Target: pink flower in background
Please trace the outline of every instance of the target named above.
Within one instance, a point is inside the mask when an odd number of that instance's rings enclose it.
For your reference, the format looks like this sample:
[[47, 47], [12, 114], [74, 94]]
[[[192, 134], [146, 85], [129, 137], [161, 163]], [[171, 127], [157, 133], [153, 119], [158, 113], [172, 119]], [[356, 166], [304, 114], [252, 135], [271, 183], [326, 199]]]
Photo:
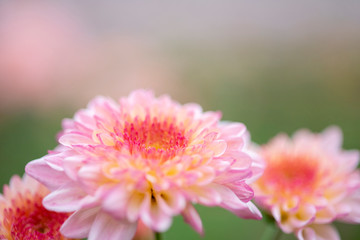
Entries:
[[69, 85], [74, 86], [77, 81], [71, 81], [70, 76], [74, 75], [78, 70], [80, 63], [86, 64], [80, 56], [85, 55], [90, 41], [89, 35], [76, 16], [65, 4], [57, 1], [35, 0], [29, 0], [25, 1], [0, 1], [0, 101], [0, 108], [10, 109], [14, 106], [28, 105], [31, 103], [34, 105], [45, 105], [51, 102], [59, 100], [63, 91], [58, 90], [68, 88]]
[[42, 185], [30, 177], [25, 175], [22, 180], [19, 176], [16, 175], [11, 178], [9, 186], [5, 185], [3, 195], [0, 194], [0, 239], [7, 240], [32, 240], [36, 239], [41, 240], [64, 240], [68, 239], [60, 234], [60, 227], [64, 221], [68, 218], [69, 214], [67, 213], [59, 213], [46, 210], [42, 205], [42, 199], [49, 191]]
[[272, 214], [282, 231], [289, 233], [294, 232], [299, 239], [340, 239], [339, 233], [329, 224], [335, 220], [339, 220], [352, 223], [360, 223], [360, 173], [356, 169], [359, 159], [359, 151], [345, 151], [341, 150], [342, 138], [341, 130], [336, 127], [330, 127], [320, 134], [314, 134], [306, 130], [297, 131], [292, 139], [282, 134], [277, 136], [259, 149], [259, 153], [267, 164], [263, 176], [253, 184], [257, 202]]
[[[29, 107], [39, 109], [50, 109], [61, 106], [75, 106], [81, 103], [87, 102], [90, 97], [102, 92], [116, 96], [120, 92], [124, 94], [140, 86], [150, 87], [154, 89], [178, 92], [180, 82], [177, 76], [175, 68], [167, 58], [157, 50], [156, 44], [151, 43], [135, 36], [93, 31], [93, 20], [88, 11], [92, 8], [89, 4], [82, 8], [78, 8], [81, 4], [70, 1], [28, 0], [24, 1], [0, 1], [0, 111], [13, 111], [18, 108]], [[87, 85], [84, 92], [83, 85]], [[101, 76], [102, 81], [98, 81]]]
[[192, 204], [196, 203], [208, 206], [220, 206], [243, 218], [259, 219], [262, 215], [250, 201], [253, 197], [253, 191], [248, 185], [261, 171], [262, 166], [255, 162], [245, 151], [246, 127], [241, 123], [220, 123], [221, 114], [217, 112], [203, 112], [200, 106], [195, 104], [180, 105], [165, 95], [156, 99], [151, 91], [138, 90], [117, 102], [105, 97], [98, 97], [91, 101], [86, 109], [78, 111], [73, 118], [64, 120], [62, 133], [59, 138], [60, 145], [43, 158], [30, 162], [26, 167], [27, 173], [43, 183], [53, 191], [44, 200], [45, 207], [53, 211], [68, 212], [76, 211], [63, 225], [61, 231], [65, 236], [80, 238], [86, 237], [90, 240], [101, 239], [132, 239], [139, 220], [154, 231], [163, 232], [170, 227], [173, 216], [180, 214], [199, 233], [203, 232], [201, 220]]
[[138, 224], [137, 230], [133, 239], [134, 240], [155, 240], [155, 236], [154, 232], [141, 221], [139, 221]]

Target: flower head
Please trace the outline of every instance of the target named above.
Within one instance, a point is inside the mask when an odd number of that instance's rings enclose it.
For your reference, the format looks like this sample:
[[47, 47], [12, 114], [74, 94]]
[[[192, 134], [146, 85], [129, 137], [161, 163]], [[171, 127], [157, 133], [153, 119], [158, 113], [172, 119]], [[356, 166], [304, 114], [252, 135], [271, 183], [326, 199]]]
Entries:
[[320, 134], [313, 134], [306, 130], [299, 130], [291, 140], [286, 135], [280, 134], [259, 149], [259, 154], [265, 161], [267, 165], [263, 174], [253, 185], [258, 203], [271, 213], [282, 230], [287, 233], [295, 232], [299, 239], [340, 239], [337, 231], [329, 225], [332, 221], [337, 220], [356, 223], [360, 223], [360, 172], [356, 169], [359, 159], [359, 151], [345, 151], [341, 150], [342, 137], [341, 130], [336, 127], [330, 127]]
[[42, 205], [42, 198], [49, 192], [46, 188], [35, 180], [30, 177], [25, 175], [22, 180], [19, 176], [16, 175], [11, 178], [10, 185], [4, 185], [4, 195], [0, 195], [0, 239], [9, 240], [15, 240], [19, 239], [24, 240], [31, 240], [35, 239], [42, 240], [65, 240], [69, 239], [60, 234], [60, 227], [64, 221], [68, 218], [69, 214], [67, 213], [59, 213], [46, 210]]
[[63, 130], [59, 138], [60, 145], [43, 158], [30, 162], [26, 168], [27, 173], [40, 181], [54, 191], [44, 199], [44, 205], [49, 209], [56, 211], [77, 211], [62, 225], [62, 231], [66, 236], [77, 237], [89, 237], [89, 239], [131, 239], [139, 219], [152, 230], [160, 232], [167, 230], [171, 224], [173, 216], [180, 214], [198, 232], [202, 233], [202, 223], [192, 203], [196, 203], [208, 206], [220, 206], [244, 218], [260, 218], [261, 214], [251, 202], [253, 191], [248, 185], [259, 173], [261, 168], [244, 150], [246, 127], [239, 123], [220, 123], [221, 114], [217, 112], [203, 112], [200, 106], [193, 104], [181, 105], [166, 96], [155, 98], [152, 92], [139, 90], [116, 102], [108, 98], [98, 97], [91, 101], [87, 108], [77, 112], [73, 119], [68, 119], [63, 122]]

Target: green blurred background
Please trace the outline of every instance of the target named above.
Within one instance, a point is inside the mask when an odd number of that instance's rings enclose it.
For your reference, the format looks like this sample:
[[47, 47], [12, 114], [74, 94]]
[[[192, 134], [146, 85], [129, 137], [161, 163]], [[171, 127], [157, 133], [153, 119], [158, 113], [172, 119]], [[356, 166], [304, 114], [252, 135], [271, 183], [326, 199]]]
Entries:
[[[101, 94], [118, 98], [137, 88], [151, 88], [159, 95], [165, 93], [182, 103], [197, 102], [206, 110], [222, 110], [224, 120], [244, 122], [248, 128], [254, 141], [261, 145], [280, 132], [291, 134], [299, 128], [308, 128], [317, 133], [330, 125], [339, 125], [344, 132], [344, 149], [360, 149], [360, 4], [356, 1], [307, 1], [296, 3], [265, 1], [261, 4], [230, 0], [171, 3], [150, 2], [146, 3], [79, 1], [65, 1], [61, 4], [50, 1], [31, 1], [27, 4], [0, 5], [0, 10], [14, 17], [0, 18], [0, 184], [6, 184], [13, 174], [23, 175], [25, 164], [29, 161], [41, 157], [56, 146], [55, 136], [61, 128], [61, 119], [71, 117], [77, 109], [85, 107], [87, 102], [96, 95]], [[241, 220], [223, 209], [198, 207], [205, 229], [205, 237], [200, 237], [178, 216], [165, 236], [167, 240], [200, 239], [261, 239], [264, 233], [272, 235], [276, 230], [267, 228], [265, 221]], [[360, 239], [360, 226], [335, 223], [343, 239]], [[50, 26], [43, 28], [41, 18], [29, 23], [27, 14], [33, 13], [35, 9], [44, 12]], [[49, 44], [48, 30], [53, 29], [51, 23], [60, 31], [57, 45]], [[41, 43], [36, 55], [26, 54], [34, 47], [26, 39]], [[25, 21], [28, 28], [40, 29], [40, 34], [23, 33]], [[6, 41], [4, 33], [13, 37], [23, 36], [24, 40], [16, 43], [10, 38]], [[17, 21], [21, 23], [9, 28], [7, 24]], [[290, 235], [283, 235], [281, 239], [296, 239]]]

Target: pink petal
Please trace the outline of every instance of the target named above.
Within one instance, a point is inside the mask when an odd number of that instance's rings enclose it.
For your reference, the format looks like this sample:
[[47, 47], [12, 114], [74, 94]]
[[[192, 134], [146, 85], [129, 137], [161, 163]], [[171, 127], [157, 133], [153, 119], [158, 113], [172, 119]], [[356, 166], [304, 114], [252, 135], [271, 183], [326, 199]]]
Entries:
[[314, 229], [317, 236], [317, 239], [322, 240], [340, 240], [340, 237], [337, 231], [333, 226], [329, 225], [312, 225], [313, 230]]
[[228, 149], [232, 149], [238, 151], [236, 150], [242, 149], [245, 144], [244, 132], [245, 133], [246, 133], [246, 129], [245, 125], [241, 123], [226, 122], [222, 122], [220, 123], [221, 131], [219, 139], [225, 139], [228, 145]]
[[236, 160], [232, 157], [222, 157], [222, 156], [218, 158], [213, 158], [211, 162], [210, 163], [211, 167], [215, 170], [220, 173], [225, 171], [230, 168], [230, 167], [235, 161]]
[[244, 142], [244, 138], [242, 136], [240, 137], [232, 137], [228, 139], [226, 139], [227, 145], [228, 145], [228, 149], [242, 149], [245, 144]]
[[66, 133], [60, 137], [59, 142], [65, 146], [70, 147], [73, 145], [88, 145], [95, 144], [95, 142], [90, 138], [86, 136], [75, 133]]
[[227, 171], [216, 177], [215, 182], [221, 184], [233, 183], [233, 182], [245, 179], [247, 179], [252, 176], [252, 174], [251, 169], [247, 168], [248, 169], [231, 169]]
[[184, 208], [186, 204], [186, 201], [183, 195], [178, 191], [172, 190], [162, 192], [159, 196], [157, 196], [158, 203], [159, 205], [162, 209], [164, 211], [169, 215], [175, 215], [180, 213]]
[[[63, 170], [62, 162], [64, 158], [64, 157], [68, 156], [70, 151], [62, 150], [63, 151], [59, 152], [54, 151], [47, 155], [43, 157], [44, 160], [48, 165], [56, 170], [60, 170], [59, 171]], [[71, 153], [70, 154], [71, 156]]]
[[299, 205], [299, 207], [296, 212], [286, 213], [287, 215], [286, 219], [282, 219], [281, 212], [280, 208], [276, 207], [272, 207], [272, 213], [274, 217], [277, 221], [279, 226], [284, 232], [289, 233], [295, 230], [296, 229], [300, 229], [310, 224], [314, 221], [316, 212], [316, 208], [312, 205], [308, 204], [307, 205], [303, 204], [304, 205]]
[[135, 235], [132, 240], [155, 240], [155, 236], [154, 232], [141, 221], [138, 221], [137, 229]]
[[15, 175], [11, 177], [9, 186], [12, 192], [23, 192], [23, 186], [22, 179], [17, 175]]
[[167, 230], [170, 226], [172, 222], [172, 217], [166, 214], [159, 206], [156, 201], [156, 199], [154, 203], [154, 201], [150, 195], [151, 194], [147, 194], [144, 200], [144, 203], [141, 212], [141, 220], [148, 226], [152, 229], [158, 232], [163, 232]]
[[126, 215], [127, 202], [128, 202], [130, 195], [127, 191], [125, 187], [126, 186], [121, 185], [116, 187], [115, 187], [111, 190], [109, 192], [105, 197], [103, 201], [103, 209], [108, 213], [114, 217], [118, 218], [116, 219], [121, 219], [125, 217]]
[[38, 159], [30, 162], [26, 165], [25, 170], [28, 175], [34, 178], [45, 185], [45, 186], [51, 190], [56, 189], [70, 182], [70, 180], [67, 176], [63, 171], [59, 171], [52, 168], [42, 159]]
[[43, 205], [48, 209], [53, 211], [64, 212], [70, 212], [78, 210], [80, 208], [82, 201], [82, 200], [88, 195], [79, 188], [75, 186], [74, 187], [68, 186], [63, 186], [65, 187], [59, 189], [52, 192], [43, 199]]
[[336, 126], [332, 126], [327, 128], [321, 133], [321, 136], [323, 140], [323, 146], [329, 149], [331, 149], [335, 150], [341, 146], [343, 139], [342, 132], [340, 128]]
[[250, 201], [254, 196], [254, 192], [252, 188], [243, 181], [238, 181], [240, 182], [236, 182], [229, 184], [225, 185], [228, 187], [232, 190], [241, 201], [246, 202]]
[[341, 164], [341, 166], [339, 166], [345, 170], [343, 171], [349, 172], [353, 171], [358, 166], [360, 158], [360, 152], [356, 150], [347, 150], [349, 151], [344, 151], [342, 154], [343, 159], [346, 159], [346, 164]]
[[360, 189], [357, 189], [354, 193], [345, 200], [344, 199], [343, 203], [336, 207], [340, 208], [337, 210], [340, 214], [344, 214], [339, 219], [339, 220], [350, 223], [357, 224], [355, 223], [360, 223], [360, 203], [359, 205], [360, 199]]
[[201, 186], [202, 185], [206, 185], [212, 182], [214, 182], [213, 181], [215, 177], [215, 170], [211, 167], [203, 166], [205, 167], [200, 167], [196, 169], [197, 170], [193, 172], [195, 173], [197, 177], [196, 181], [197, 185]]
[[335, 218], [337, 213], [336, 214], [335, 208], [334, 210], [331, 206], [327, 206], [318, 210], [317, 210], [316, 214], [315, 223], [319, 224], [323, 224], [332, 222]]
[[[80, 122], [85, 128], [89, 129], [93, 129], [96, 127], [96, 123], [93, 117], [90, 115], [88, 110], [81, 109], [83, 110], [80, 110], [75, 114], [74, 119], [76, 122]], [[68, 120], [66, 118], [63, 122], [63, 129], [70, 129], [65, 126], [66, 124], [66, 122], [64, 121]]]
[[187, 223], [196, 230], [199, 234], [203, 235], [203, 228], [201, 219], [198, 213], [192, 204], [187, 204], [186, 208], [183, 210], [182, 215], [184, 219], [185, 222]]
[[78, 175], [77, 177], [78, 172], [83, 164], [83, 162], [86, 158], [86, 157], [79, 155], [72, 155], [74, 156], [67, 157], [62, 160], [62, 162], [63, 168], [66, 174], [73, 180], [77, 180]]
[[259, 147], [257, 146], [254, 143], [250, 145], [246, 151], [249, 156], [251, 157], [253, 161], [252, 160], [251, 166], [252, 176], [248, 179], [245, 181], [249, 184], [252, 183], [256, 180], [263, 174], [265, 167], [265, 161], [261, 155], [259, 153]]
[[237, 160], [232, 166], [232, 169], [239, 170], [249, 169], [252, 165], [254, 160], [253, 159], [248, 153], [242, 152], [233, 151], [229, 153], [233, 157]]
[[104, 181], [105, 182], [106, 180], [103, 174], [103, 170], [102, 167], [104, 167], [100, 164], [82, 165], [78, 164], [75, 161], [72, 166], [75, 167], [74, 171], [76, 171], [75, 169], [80, 166], [83, 166], [78, 170], [77, 175], [81, 185], [88, 191], [93, 192], [98, 188], [100, 182]]
[[185, 112], [189, 114], [186, 118], [190, 116], [197, 117], [201, 115], [203, 111], [202, 107], [200, 105], [193, 103], [187, 103], [189, 104], [184, 104], [183, 107], [185, 111]]
[[87, 209], [82, 209], [77, 211], [70, 216], [63, 224], [60, 230], [63, 235], [69, 238], [84, 238], [88, 236], [91, 227], [99, 211], [99, 210], [100, 209], [98, 207]]
[[229, 189], [229, 188], [222, 185], [217, 184], [213, 184], [213, 188], [219, 193], [222, 199], [221, 206], [227, 209], [233, 209], [240, 208], [244, 208], [245, 204], [236, 196], [234, 192]]
[[222, 156], [221, 155], [225, 152], [227, 148], [227, 144], [226, 141], [222, 140], [214, 140], [216, 141], [212, 141], [209, 145], [208, 143], [208, 148], [214, 152], [214, 157]]
[[316, 235], [313, 229], [309, 228], [304, 228], [297, 231], [296, 235], [299, 240], [317, 240], [316, 237]]
[[243, 135], [246, 131], [246, 127], [245, 125], [241, 123], [227, 122], [221, 122], [222, 126], [221, 137], [222, 138], [225, 136], [238, 136]]
[[186, 189], [186, 193], [191, 199], [191, 201], [201, 203], [202, 205], [211, 206], [215, 206], [220, 204], [222, 199], [221, 200], [221, 195], [215, 190], [217, 189], [213, 187], [213, 184], [210, 184], [206, 186], [193, 186], [190, 188]]
[[307, 205], [303, 204], [305, 205], [300, 205], [298, 210], [293, 217], [289, 218], [289, 223], [297, 228], [301, 228], [306, 225], [312, 222], [315, 218], [316, 212], [316, 208], [312, 205]]
[[297, 211], [299, 207], [300, 203], [300, 198], [297, 196], [292, 196], [282, 202], [281, 205], [280, 204], [282, 210], [286, 212], [293, 213]]
[[271, 213], [274, 218], [277, 222], [280, 222], [281, 220], [281, 214], [279, 206], [275, 205], [271, 208]]
[[258, 220], [262, 219], [262, 215], [258, 208], [251, 202], [246, 202], [248, 203], [243, 203], [243, 207], [230, 208], [226, 208], [237, 216], [244, 219], [253, 219]]
[[150, 103], [154, 101], [154, 94], [152, 91], [148, 91], [144, 90], [140, 89], [142, 90], [139, 90], [131, 92], [127, 99], [125, 98], [120, 99], [124, 101], [129, 101], [130, 104], [138, 104], [146, 106]]
[[100, 211], [97, 215], [94, 221], [89, 234], [88, 240], [98, 240], [102, 239], [111, 240], [131, 240], [135, 233], [137, 227], [137, 223], [131, 223], [124, 221], [119, 221], [113, 218], [109, 215], [104, 212]]
[[340, 240], [340, 237], [336, 229], [330, 225], [319, 225], [315, 224], [307, 227], [303, 229], [300, 229], [296, 234], [299, 240]]
[[127, 216], [129, 221], [133, 222], [137, 220], [139, 216], [139, 211], [140, 213], [141, 206], [144, 200], [144, 194], [136, 192], [132, 194], [132, 195], [129, 199], [126, 210], [127, 210]]
[[34, 194], [39, 191], [39, 187], [41, 189], [45, 189], [45, 186], [44, 186], [38, 181], [33, 178], [25, 173], [23, 176], [22, 181], [23, 179], [23, 186], [26, 186], [26, 190], [27, 189], [33, 194]]

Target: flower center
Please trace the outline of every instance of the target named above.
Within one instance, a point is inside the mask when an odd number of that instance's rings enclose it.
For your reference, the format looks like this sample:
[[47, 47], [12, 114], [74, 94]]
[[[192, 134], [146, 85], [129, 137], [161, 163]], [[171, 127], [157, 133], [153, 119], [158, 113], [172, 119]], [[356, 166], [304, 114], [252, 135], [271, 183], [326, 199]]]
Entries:
[[294, 156], [284, 155], [271, 160], [265, 170], [264, 174], [262, 178], [264, 183], [268, 186], [272, 186], [276, 189], [282, 189], [286, 191], [292, 192], [300, 190], [303, 192], [307, 192], [313, 190], [316, 183], [317, 178], [318, 174], [318, 167], [315, 161], [311, 157], [305, 156]]
[[42, 240], [61, 240], [66, 239], [60, 234], [59, 230], [63, 222], [70, 216], [66, 213], [58, 213], [49, 211], [44, 208], [41, 203], [41, 197], [37, 197], [33, 200], [26, 200], [26, 205], [20, 207], [14, 208], [8, 208], [4, 210], [4, 216], [7, 216], [6, 222], [9, 224], [10, 234], [13, 240], [31, 240], [35, 239]]
[[123, 137], [124, 143], [132, 154], [140, 153], [144, 157], [165, 160], [170, 159], [184, 151], [184, 150], [188, 143], [188, 139], [185, 135], [183, 129], [173, 124], [176, 121], [167, 120], [159, 121], [156, 117], [152, 119], [148, 117], [141, 121], [136, 118], [131, 122], [126, 122], [123, 132]]

